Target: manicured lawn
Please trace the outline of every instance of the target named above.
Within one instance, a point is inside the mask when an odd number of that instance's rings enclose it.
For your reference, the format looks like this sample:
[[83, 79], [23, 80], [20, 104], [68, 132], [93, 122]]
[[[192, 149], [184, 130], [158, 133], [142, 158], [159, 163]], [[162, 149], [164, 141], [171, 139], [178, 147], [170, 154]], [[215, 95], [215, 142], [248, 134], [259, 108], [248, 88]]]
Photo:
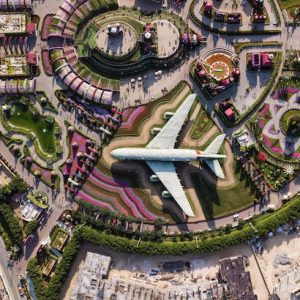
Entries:
[[235, 174], [238, 180], [237, 184], [231, 188], [225, 189], [218, 189], [210, 183], [205, 180], [201, 175], [197, 173], [191, 174], [196, 192], [198, 196], [203, 212], [207, 220], [231, 214], [252, 205], [254, 201], [255, 197], [255, 191], [250, 188], [250, 183], [246, 177], [245, 177], [237, 170]]
[[68, 233], [67, 233], [61, 229], [59, 229], [52, 243], [52, 247], [53, 247], [59, 250], [60, 251], [62, 250], [69, 236]]
[[296, 125], [300, 123], [300, 110], [296, 109], [291, 109], [284, 113], [280, 121], [280, 122], [282, 129], [286, 135], [298, 136], [300, 135], [300, 131], [298, 126]]
[[212, 120], [208, 115], [205, 110], [201, 107], [198, 113], [192, 128], [191, 135], [192, 139], [198, 139], [205, 134], [212, 128], [214, 124]]
[[299, 0], [279, 0], [279, 4], [282, 9], [288, 9], [294, 7], [299, 7], [300, 5]]
[[24, 130], [30, 133], [32, 132], [36, 137], [40, 146], [42, 151], [48, 154], [55, 154], [54, 128], [54, 123], [52, 124], [48, 123], [45, 117], [39, 116], [35, 117], [30, 107], [24, 105], [16, 101], [13, 106], [15, 108], [14, 112], [9, 119], [10, 124], [16, 127], [16, 131], [18, 131], [18, 127], [22, 131]]

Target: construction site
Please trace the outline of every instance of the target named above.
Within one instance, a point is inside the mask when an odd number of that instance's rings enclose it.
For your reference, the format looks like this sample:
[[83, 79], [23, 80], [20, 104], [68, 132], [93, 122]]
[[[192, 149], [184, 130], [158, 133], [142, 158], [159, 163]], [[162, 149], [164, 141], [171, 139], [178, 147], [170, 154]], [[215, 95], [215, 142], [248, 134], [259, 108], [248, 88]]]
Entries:
[[[96, 249], [90, 245], [83, 247], [83, 252], [77, 258], [63, 294], [61, 295], [62, 299], [69, 299], [73, 300], [86, 299], [92, 300], [101, 299], [143, 299], [147, 300], [172, 299], [225, 299], [243, 299], [256, 300], [257, 296], [253, 289], [249, 269], [249, 259], [245, 256], [237, 256], [223, 259], [216, 261], [216, 264], [209, 267], [200, 268], [199, 261], [194, 257], [166, 257], [141, 259], [141, 257], [134, 259], [130, 256], [123, 254], [108, 251], [104, 249]], [[128, 256], [122, 260], [119, 256]], [[237, 286], [236, 282], [243, 283]]]

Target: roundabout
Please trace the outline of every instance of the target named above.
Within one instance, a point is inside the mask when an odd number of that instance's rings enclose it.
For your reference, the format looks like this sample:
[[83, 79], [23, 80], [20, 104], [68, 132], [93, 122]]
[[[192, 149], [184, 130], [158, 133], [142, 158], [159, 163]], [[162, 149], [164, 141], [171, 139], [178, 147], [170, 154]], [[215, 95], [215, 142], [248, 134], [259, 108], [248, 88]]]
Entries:
[[223, 80], [227, 78], [230, 74], [230, 70], [228, 65], [224, 62], [220, 61], [215, 61], [217, 62], [212, 63], [210, 67], [210, 73], [212, 77], [219, 81], [219, 80]]
[[204, 65], [208, 67], [208, 71], [212, 77], [216, 79], [218, 81], [227, 79], [230, 75], [233, 69], [233, 65], [232, 58], [228, 55], [224, 53], [217, 53], [217, 52], [207, 56], [203, 59], [204, 63]]

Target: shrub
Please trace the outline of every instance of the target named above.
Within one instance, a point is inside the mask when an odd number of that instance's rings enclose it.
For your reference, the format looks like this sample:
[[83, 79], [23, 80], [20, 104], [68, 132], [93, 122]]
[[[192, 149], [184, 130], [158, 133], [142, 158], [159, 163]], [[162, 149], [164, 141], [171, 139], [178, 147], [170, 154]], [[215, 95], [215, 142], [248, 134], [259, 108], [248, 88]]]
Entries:
[[12, 178], [11, 182], [7, 184], [0, 187], [0, 202], [8, 201], [10, 197], [16, 193], [23, 193], [27, 191], [28, 187], [28, 185], [18, 176], [16, 176]]
[[0, 211], [4, 218], [10, 231], [13, 238], [16, 243], [20, 244], [23, 238], [23, 236], [21, 228], [17, 218], [15, 217], [13, 212], [8, 204], [4, 203], [0, 205]]
[[39, 226], [38, 222], [34, 220], [35, 221], [31, 221], [26, 224], [24, 228], [24, 233], [25, 231], [26, 236], [28, 236], [35, 233], [37, 230]]

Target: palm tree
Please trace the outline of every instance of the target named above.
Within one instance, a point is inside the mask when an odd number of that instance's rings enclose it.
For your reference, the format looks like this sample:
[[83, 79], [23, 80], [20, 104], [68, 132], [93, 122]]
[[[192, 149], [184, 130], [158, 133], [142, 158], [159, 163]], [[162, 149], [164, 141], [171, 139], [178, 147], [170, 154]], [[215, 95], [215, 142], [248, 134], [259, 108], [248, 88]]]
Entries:
[[294, 167], [291, 165], [286, 165], [283, 170], [284, 174], [285, 174], [289, 176], [293, 175], [294, 173]]

